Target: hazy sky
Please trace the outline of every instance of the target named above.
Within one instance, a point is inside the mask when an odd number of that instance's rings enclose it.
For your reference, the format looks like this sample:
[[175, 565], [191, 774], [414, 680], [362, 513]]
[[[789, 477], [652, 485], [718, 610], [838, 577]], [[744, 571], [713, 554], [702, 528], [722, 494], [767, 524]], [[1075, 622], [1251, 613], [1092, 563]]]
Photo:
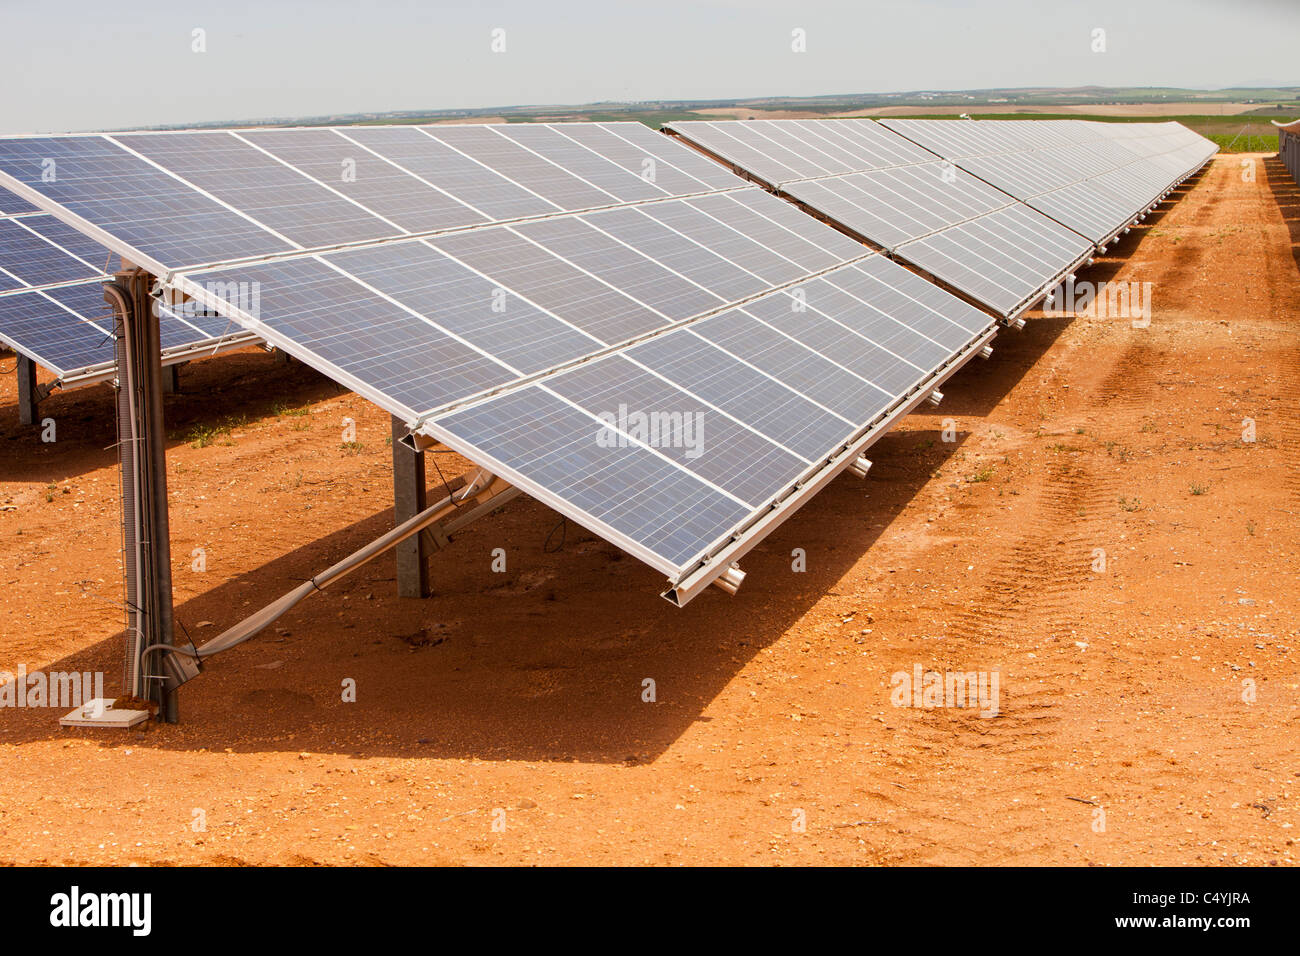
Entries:
[[[1296, 52], [1300, 29], [1300, 0], [1136, 0], [1077, 2], [1046, 0], [720, 0], [619, 2], [415, 2], [411, 0], [319, 0], [315, 2], [158, 0], [154, 2], [67, 0], [59, 3], [0, 0], [0, 25], [6, 38], [0, 58], [0, 132], [55, 131], [358, 112], [624, 100], [716, 98], [1020, 86], [1222, 86], [1261, 83], [1300, 84]], [[194, 29], [206, 30], [207, 53], [192, 52]], [[806, 32], [806, 53], [792, 52], [792, 30]], [[1106, 30], [1106, 52], [1091, 51], [1094, 29]], [[505, 52], [492, 52], [492, 30], [504, 29]]]

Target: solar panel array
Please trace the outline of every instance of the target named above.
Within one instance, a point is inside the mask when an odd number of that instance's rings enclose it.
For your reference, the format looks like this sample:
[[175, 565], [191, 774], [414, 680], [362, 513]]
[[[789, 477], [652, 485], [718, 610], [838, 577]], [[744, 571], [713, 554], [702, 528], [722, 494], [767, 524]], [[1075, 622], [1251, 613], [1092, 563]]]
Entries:
[[1176, 124], [1111, 124], [1076, 121], [772, 120], [672, 123], [670, 130], [745, 174], [872, 242], [894, 257], [925, 271], [1007, 319], [1026, 310], [1178, 181], [1204, 162], [1214, 145]]
[[[469, 448], [471, 458], [529, 477], [549, 491], [570, 497], [624, 540], [644, 546], [643, 559], [674, 577], [683, 575], [715, 546], [755, 519], [944, 366], [992, 328], [987, 317], [884, 258], [875, 256], [783, 289], [479, 403], [430, 418], [427, 430], [450, 444]], [[606, 415], [621, 407], [680, 410], [704, 429], [699, 446], [651, 450], [630, 441], [611, 448], [590, 440]]]
[[1214, 144], [1177, 123], [1139, 124], [1074, 121], [950, 121], [885, 119], [882, 124], [955, 163], [1016, 198], [1099, 244], [1105, 244], [1172, 186], [1201, 166], [1216, 150]]
[[[637, 124], [340, 128], [0, 139], [0, 182], [161, 277], [168, 285], [222, 312], [679, 581], [750, 541], [808, 485], [915, 402], [994, 334], [992, 318], [673, 140]], [[703, 429], [697, 440], [662, 442], [625, 418], [627, 411], [660, 415], [673, 427]], [[60, 171], [52, 184], [39, 176], [51, 159]]]
[[897, 258], [921, 268], [1003, 316], [1011, 316], [1056, 283], [1062, 273], [1086, 258], [1092, 247], [1079, 236], [938, 155], [869, 120], [674, 122], [671, 130], [876, 244]]
[[[71, 226], [6, 192], [0, 194], [0, 274], [0, 341], [53, 372], [64, 383], [83, 383], [111, 378], [116, 372], [112, 317], [108, 316], [102, 289], [112, 257], [109, 251]], [[180, 314], [163, 308], [160, 314], [160, 334], [165, 358], [179, 362], [201, 347], [227, 348], [247, 344], [254, 338], [225, 319], [203, 314]]]
[[[94, 260], [108, 249], [156, 274], [162, 286], [214, 311], [165, 315], [164, 347], [190, 334], [222, 335], [228, 317], [667, 574], [683, 603], [993, 338], [997, 316], [1015, 317], [1093, 253], [1107, 230], [1128, 222], [1208, 157], [1206, 142], [1174, 124], [1120, 127], [1078, 122], [890, 124], [850, 120], [675, 123], [675, 133], [914, 267], [911, 271], [690, 148], [636, 123], [281, 129], [0, 138], [0, 183], [37, 208], [0, 224], [0, 329], [38, 328], [52, 363], [63, 361], [58, 331], [35, 313], [50, 303], [83, 326], [100, 293]], [[917, 273], [927, 273], [988, 310], [977, 309]]]

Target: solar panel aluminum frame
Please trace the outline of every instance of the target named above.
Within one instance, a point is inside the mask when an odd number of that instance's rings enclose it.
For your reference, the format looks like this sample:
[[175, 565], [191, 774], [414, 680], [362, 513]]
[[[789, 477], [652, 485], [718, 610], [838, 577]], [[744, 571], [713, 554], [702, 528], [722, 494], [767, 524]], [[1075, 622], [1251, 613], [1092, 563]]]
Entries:
[[[224, 336], [162, 350], [160, 357], [163, 367], [176, 365], [245, 347], [259, 344], [260, 340], [254, 333], [243, 332], [235, 335]], [[117, 365], [113, 362], [64, 373], [51, 369], [59, 374], [58, 386], [65, 387], [111, 382], [116, 384], [119, 377]], [[39, 364], [44, 364], [39, 357], [32, 357]]]
[[33, 285], [25, 285], [0, 291], [0, 299], [11, 296], [15, 296], [35, 292], [43, 292], [81, 286], [96, 281], [107, 281], [110, 277], [106, 275], [95, 277], [90, 277], [58, 281]]
[[1034, 293], [1025, 299], [1009, 313], [1003, 321], [1008, 325], [1018, 322], [1024, 314], [1039, 305], [1070, 275], [1076, 273], [1079, 269], [1092, 262], [1096, 251], [1095, 247], [1084, 254], [1059, 272], [1039, 291]]

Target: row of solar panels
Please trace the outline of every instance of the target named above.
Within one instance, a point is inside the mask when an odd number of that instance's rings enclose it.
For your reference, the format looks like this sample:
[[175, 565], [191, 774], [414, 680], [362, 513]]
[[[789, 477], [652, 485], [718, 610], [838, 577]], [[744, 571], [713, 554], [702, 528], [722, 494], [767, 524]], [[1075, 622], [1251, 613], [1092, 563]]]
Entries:
[[1273, 120], [1274, 126], [1278, 127], [1279, 157], [1294, 180], [1300, 185], [1300, 120], [1287, 124], [1280, 124]]
[[[1006, 200], [1011, 196], [1093, 241], [1104, 243], [1132, 219], [1132, 212], [1169, 183], [1163, 172], [1176, 174], [1213, 151], [1206, 141], [1178, 125], [1027, 121], [988, 123], [888, 120], [885, 125], [909, 138], [900, 140], [872, 121], [709, 123], [676, 124], [675, 131], [832, 218], [1006, 316], [1013, 315], [1060, 272], [1059, 264], [1075, 265], [1087, 247]], [[56, 372], [63, 381], [96, 380], [112, 376], [112, 347], [97, 286], [111, 254], [91, 240], [10, 194], [0, 200], [0, 340]], [[549, 183], [551, 200], [486, 179], [461, 203], [417, 185], [382, 163], [383, 153], [348, 148], [376, 135], [362, 127], [342, 142], [334, 131], [248, 131], [240, 140], [322, 174], [351, 162], [356, 195], [370, 199], [378, 217], [394, 216], [405, 230], [439, 229], [497, 218], [519, 218], [552, 209], [557, 197], [598, 203], [604, 197], [565, 181]], [[426, 172], [464, 182], [469, 163], [490, 161], [526, 179], [538, 166], [519, 154], [505, 156], [477, 129], [440, 131], [456, 152], [418, 158], [440, 166]], [[214, 322], [162, 313], [166, 358], [180, 362], [200, 349], [246, 345], [251, 337], [216, 328]], [[571, 143], [559, 143], [531, 127], [519, 127], [512, 140], [550, 146], [550, 157], [572, 165], [598, 185], [601, 171]], [[621, 179], [611, 194], [623, 200], [661, 195], [644, 177], [635, 185]], [[381, 144], [390, 155], [417, 154], [423, 140], [413, 132], [404, 142]], [[5, 297], [4, 292], [48, 285], [75, 286]], [[571, 138], [577, 143], [600, 134], [584, 131]], [[949, 188], [935, 194], [934, 175]]]
[[[62, 384], [83, 384], [110, 379], [116, 375], [113, 321], [105, 306], [102, 285], [111, 264], [112, 254], [93, 240], [49, 214], [42, 213], [12, 194], [0, 192], [0, 342], [53, 372]], [[243, 346], [256, 339], [224, 318], [199, 314], [179, 315], [168, 309], [160, 309], [160, 334], [165, 363], [186, 361], [197, 354]]]
[[[639, 124], [587, 124], [230, 131], [0, 139], [0, 183], [253, 333], [315, 367], [667, 574], [676, 600], [685, 601], [790, 512], [993, 337], [997, 319], [690, 149]], [[1018, 201], [959, 172], [934, 177], [916, 205], [948, 204], [954, 177], [974, 197], [954, 226], [969, 226], [996, 212], [1015, 247], [1060, 267], [1085, 240]], [[868, 123], [845, 136], [890, 144], [902, 160], [883, 169], [944, 162], [897, 134]], [[799, 158], [803, 183], [847, 174], [826, 166], [827, 150], [811, 138]], [[1055, 249], [1051, 227], [1073, 238]]]
[[[598, 158], [577, 141], [555, 136], [549, 152], [584, 179], [542, 160], [526, 147], [503, 151], [499, 137], [475, 128], [448, 131], [441, 142], [408, 127], [384, 132], [360, 127], [345, 135], [328, 130], [190, 134], [181, 139], [148, 135], [122, 136], [111, 146], [103, 141], [79, 139], [75, 152], [66, 151], [71, 139], [10, 139], [14, 159], [27, 155], [40, 169], [40, 181], [74, 208], [97, 203], [104, 227], [121, 232], [156, 275], [171, 267], [550, 214], [559, 209], [600, 207], [628, 200], [710, 191], [727, 173], [703, 161], [692, 164], [694, 175], [670, 167], [654, 169], [658, 149], [672, 149], [648, 132], [634, 145], [594, 127], [576, 135], [637, 164], [637, 175], [610, 177]], [[91, 381], [112, 377], [113, 341], [106, 333], [98, 282], [55, 294], [47, 289], [7, 298], [3, 291], [38, 285], [54, 276], [99, 275], [109, 254], [91, 239], [56, 222], [49, 242], [68, 242], [63, 251], [41, 242], [19, 217], [38, 208], [6, 193], [0, 207], [0, 257], [27, 268], [9, 275], [9, 261], [0, 262], [0, 340], [55, 372], [64, 381]], [[167, 361], [182, 361], [197, 352], [245, 345], [252, 337], [163, 312]], [[117, 200], [128, 197], [169, 236], [161, 248], [110, 213]], [[305, 184], [286, 162], [330, 182], [328, 190]], [[158, 163], [189, 176], [198, 190], [180, 188]], [[231, 199], [233, 204], [200, 201], [209, 186]], [[536, 128], [522, 128], [514, 138], [525, 145], [535, 139]], [[263, 215], [263, 225], [250, 225], [244, 210]]]
[[1025, 311], [1076, 267], [1215, 153], [1215, 145], [1178, 124], [1119, 124], [1078, 121], [948, 121], [884, 120], [683, 122], [670, 124], [670, 130], [745, 174], [848, 229], [898, 259], [923, 270], [982, 305], [1009, 319]]

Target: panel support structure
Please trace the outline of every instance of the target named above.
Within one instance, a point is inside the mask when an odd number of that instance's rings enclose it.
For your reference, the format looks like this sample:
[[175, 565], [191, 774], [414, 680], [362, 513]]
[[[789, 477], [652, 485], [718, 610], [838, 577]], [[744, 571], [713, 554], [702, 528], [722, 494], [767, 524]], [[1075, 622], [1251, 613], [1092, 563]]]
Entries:
[[176, 723], [179, 709], [171, 678], [181, 663], [176, 654], [159, 649], [173, 644], [173, 614], [162, 397], [162, 376], [158, 318], [149, 294], [151, 277], [138, 269], [119, 272], [105, 287], [105, 301], [112, 307], [121, 330], [117, 341], [119, 377], [118, 402], [119, 450], [122, 486], [127, 603], [126, 693], [131, 697], [156, 704], [158, 720]]
[[36, 420], [39, 399], [38, 397], [35, 362], [27, 356], [17, 352], [17, 385], [20, 425], [33, 425]]
[[162, 390], [164, 394], [175, 394], [179, 392], [179, 364], [168, 365], [163, 367], [161, 376]]
[[[392, 440], [394, 483], [395, 524], [400, 524], [427, 509], [424, 455], [402, 441], [409, 431], [402, 419], [394, 416], [392, 420]], [[397, 582], [399, 597], [426, 598], [430, 596], [428, 564], [428, 552], [423, 535], [416, 535], [396, 545]]]

